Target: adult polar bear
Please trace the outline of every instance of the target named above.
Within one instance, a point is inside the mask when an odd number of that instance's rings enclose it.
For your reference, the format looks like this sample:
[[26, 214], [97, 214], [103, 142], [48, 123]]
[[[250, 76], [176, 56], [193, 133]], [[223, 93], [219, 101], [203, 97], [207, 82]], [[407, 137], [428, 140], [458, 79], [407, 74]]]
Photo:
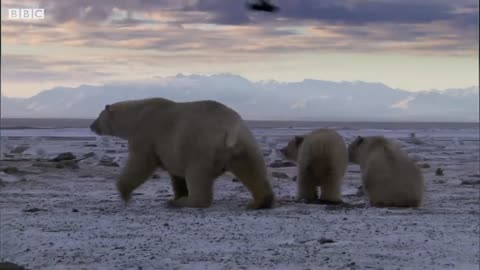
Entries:
[[133, 191], [145, 182], [158, 166], [169, 172], [175, 197], [171, 202], [172, 206], [205, 208], [211, 205], [213, 198], [213, 181], [226, 171], [233, 172], [253, 195], [253, 202], [248, 205], [250, 209], [271, 208], [274, 202], [274, 196], [263, 157], [253, 136], [240, 116], [233, 110], [215, 101], [177, 102], [161, 98], [152, 98], [140, 100], [125, 101], [107, 105], [90, 127], [95, 134], [113, 136], [128, 140], [129, 150], [129, 159], [117, 183], [117, 187], [124, 201], [128, 201]]

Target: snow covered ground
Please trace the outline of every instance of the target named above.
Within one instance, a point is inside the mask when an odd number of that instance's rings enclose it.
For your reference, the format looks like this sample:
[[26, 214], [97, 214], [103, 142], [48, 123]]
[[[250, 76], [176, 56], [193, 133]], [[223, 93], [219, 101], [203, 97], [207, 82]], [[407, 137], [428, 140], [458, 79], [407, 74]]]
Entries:
[[[400, 140], [405, 148], [421, 167], [426, 179], [426, 204], [420, 209], [383, 209], [370, 207], [359, 190], [360, 178], [358, 166], [350, 165], [343, 188], [344, 200], [352, 206], [346, 207], [300, 204], [293, 201], [296, 189], [294, 167], [269, 166], [278, 201], [275, 209], [256, 211], [244, 210], [250, 196], [241, 183], [233, 181], [230, 175], [223, 176], [215, 183], [215, 197], [213, 207], [206, 209], [169, 209], [165, 204], [172, 194], [168, 177], [160, 171], [133, 194], [133, 201], [125, 208], [113, 186], [127, 155], [126, 142], [117, 139], [95, 137], [86, 129], [18, 129], [2, 130], [0, 177], [0, 261], [16, 263], [30, 269], [479, 269], [480, 203], [479, 134], [478, 127], [466, 128], [384, 129], [338, 128], [348, 144], [355, 136], [380, 134]], [[306, 127], [298, 128], [285, 126], [274, 128], [257, 127], [253, 130], [262, 147], [268, 165], [282, 159], [277, 151], [294, 135], [307, 132], [312, 128]], [[71, 152], [78, 158], [93, 152], [93, 156], [76, 163], [66, 162], [61, 165], [47, 161], [62, 152]], [[438, 168], [443, 169], [443, 176], [435, 173]]]

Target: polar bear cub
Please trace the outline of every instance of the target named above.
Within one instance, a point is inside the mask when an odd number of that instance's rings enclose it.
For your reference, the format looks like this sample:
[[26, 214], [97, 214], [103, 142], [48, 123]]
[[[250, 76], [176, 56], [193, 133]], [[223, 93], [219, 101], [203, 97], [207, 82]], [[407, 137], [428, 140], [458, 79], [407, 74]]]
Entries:
[[397, 143], [381, 136], [371, 136], [369, 137], [358, 137], [348, 146], [349, 157], [349, 161], [360, 165], [363, 188], [368, 196], [371, 204], [378, 207], [418, 207], [422, 204], [424, 189], [424, 180], [421, 171], [416, 165], [400, 147]]
[[[297, 163], [298, 172], [297, 181], [297, 199], [309, 203], [334, 204], [342, 203], [341, 192], [341, 187], [348, 163], [348, 154], [346, 145], [341, 135], [334, 130], [324, 129], [318, 129], [301, 136], [296, 136], [288, 142], [287, 146], [279, 151], [287, 158]], [[318, 198], [318, 194], [317, 187], [320, 187], [320, 198]]]

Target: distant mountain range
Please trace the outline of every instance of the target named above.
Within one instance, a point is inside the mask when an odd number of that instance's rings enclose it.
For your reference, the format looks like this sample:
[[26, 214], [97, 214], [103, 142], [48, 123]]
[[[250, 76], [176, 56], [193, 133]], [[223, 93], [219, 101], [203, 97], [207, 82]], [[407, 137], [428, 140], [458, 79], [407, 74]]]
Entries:
[[221, 102], [238, 111], [247, 120], [297, 120], [342, 121], [431, 121], [454, 122], [479, 122], [479, 86], [462, 89], [454, 89], [413, 92], [391, 88], [381, 83], [353, 82], [336, 82], [306, 79], [300, 82], [284, 82], [270, 81], [252, 82], [240, 76], [228, 74], [218, 74], [209, 76], [197, 75], [179, 75], [172, 77], [154, 79], [147, 82], [123, 83], [113, 83], [100, 86], [82, 85], [75, 88], [59, 87], [44, 91], [30, 98], [19, 98], [1, 97], [1, 118], [95, 118], [106, 104], [119, 101], [152, 97], [162, 97], [177, 101], [189, 101], [211, 99]]

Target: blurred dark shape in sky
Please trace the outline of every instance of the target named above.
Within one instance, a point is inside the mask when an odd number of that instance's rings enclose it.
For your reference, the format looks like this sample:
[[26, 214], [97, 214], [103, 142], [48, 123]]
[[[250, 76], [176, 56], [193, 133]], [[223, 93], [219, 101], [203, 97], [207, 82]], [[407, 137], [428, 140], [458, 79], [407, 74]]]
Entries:
[[278, 11], [279, 9], [277, 6], [273, 5], [270, 1], [266, 0], [255, 0], [257, 1], [252, 1], [247, 3], [247, 7], [251, 10], [256, 11], [268, 12], [273, 13]]

